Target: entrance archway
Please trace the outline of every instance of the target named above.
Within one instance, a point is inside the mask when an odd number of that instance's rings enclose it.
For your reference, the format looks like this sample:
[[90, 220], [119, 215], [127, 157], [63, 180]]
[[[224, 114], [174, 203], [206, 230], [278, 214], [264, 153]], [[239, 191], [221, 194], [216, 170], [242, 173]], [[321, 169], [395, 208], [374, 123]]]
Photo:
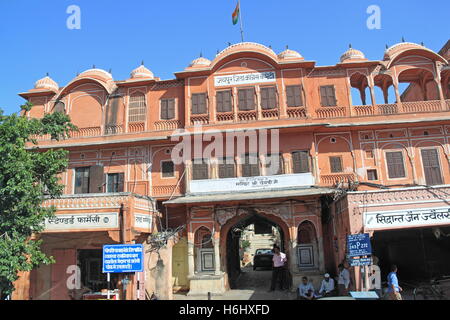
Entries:
[[246, 209], [247, 213], [238, 215], [226, 223], [221, 230], [221, 262], [226, 274], [227, 287], [231, 289], [247, 289], [247, 285], [251, 285], [252, 289], [257, 289], [260, 283], [267, 291], [270, 279], [270, 269], [263, 269], [251, 274], [252, 279], [245, 279], [251, 276], [247, 273], [252, 271], [253, 256], [251, 259], [251, 264], [245, 268], [246, 273], [246, 277], [242, 277], [244, 268], [241, 263], [242, 259], [242, 251], [240, 250], [242, 237], [247, 227], [252, 226], [260, 226], [254, 228], [271, 228], [274, 232], [275, 237], [273, 243], [269, 248], [267, 242], [263, 248], [255, 248], [258, 249], [272, 249], [273, 244], [277, 244], [284, 253], [288, 254], [288, 239], [289, 231], [287, 226], [282, 219], [274, 215], [266, 214], [260, 210], [250, 209]]

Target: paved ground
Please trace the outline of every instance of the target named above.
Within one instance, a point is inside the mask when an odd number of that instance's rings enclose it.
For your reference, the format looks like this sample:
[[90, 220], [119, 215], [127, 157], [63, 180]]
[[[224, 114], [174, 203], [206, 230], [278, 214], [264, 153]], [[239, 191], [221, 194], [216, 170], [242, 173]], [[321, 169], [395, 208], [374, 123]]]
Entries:
[[[228, 291], [222, 296], [213, 296], [211, 300], [293, 300], [297, 297], [295, 292], [281, 291], [267, 292], [270, 288], [271, 277], [272, 271], [270, 270], [257, 269], [256, 271], [252, 271], [252, 267], [245, 267], [238, 280], [239, 286], [237, 289]], [[207, 295], [203, 296], [188, 297], [185, 295], [177, 294], [173, 296], [175, 300], [207, 300]]]
[[[281, 291], [269, 292], [271, 279], [271, 270], [264, 270], [259, 268], [255, 271], [253, 271], [251, 266], [249, 267], [243, 268], [243, 271], [238, 280], [239, 287], [236, 289], [227, 291], [223, 296], [213, 296], [211, 300], [296, 300], [296, 292]], [[202, 296], [188, 297], [183, 294], [174, 294], [174, 300], [207, 300], [207, 295]], [[402, 293], [403, 300], [414, 300], [413, 295], [413, 288], [404, 286], [404, 290]], [[450, 298], [450, 283], [448, 287], [445, 288], [447, 294]], [[423, 300], [423, 298], [419, 296], [416, 300]]]

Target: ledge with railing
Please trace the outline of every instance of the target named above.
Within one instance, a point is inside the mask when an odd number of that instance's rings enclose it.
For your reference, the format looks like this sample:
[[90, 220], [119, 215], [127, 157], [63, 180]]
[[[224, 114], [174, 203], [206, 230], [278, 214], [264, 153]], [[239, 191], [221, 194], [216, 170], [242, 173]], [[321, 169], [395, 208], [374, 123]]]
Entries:
[[177, 130], [175, 129], [181, 128], [181, 121], [179, 120], [163, 120], [155, 122], [154, 127], [156, 131]]
[[346, 183], [350, 181], [355, 181], [356, 177], [354, 173], [338, 173], [334, 174], [322, 175], [320, 177], [320, 184], [324, 186], [335, 186], [340, 183]]
[[[259, 112], [256, 110], [232, 112], [224, 112], [216, 113], [215, 122], [220, 123], [231, 123], [248, 122], [264, 120], [276, 120], [281, 118], [288, 119], [315, 119], [320, 120], [331, 119], [379, 116], [424, 113], [429, 113], [446, 112], [450, 111], [450, 99], [445, 100], [438, 100], [394, 103], [390, 104], [362, 105], [347, 107], [335, 106], [337, 107], [319, 107], [309, 114], [306, 107], [287, 107], [285, 117], [280, 117], [283, 113], [279, 108], [267, 110], [262, 110]], [[94, 137], [98, 137], [102, 135], [102, 130], [100, 126], [94, 127], [79, 128], [78, 131], [70, 132], [70, 137], [75, 139], [79, 138]], [[161, 120], [154, 123], [150, 128], [155, 131], [173, 130], [184, 127], [181, 120]], [[122, 125], [106, 125], [104, 129], [104, 135], [119, 135], [125, 133], [125, 127]], [[205, 125], [210, 123], [210, 119], [208, 114], [190, 116], [190, 125]], [[128, 124], [127, 133], [140, 133], [146, 131], [146, 126], [144, 122], [132, 122]], [[51, 139], [49, 135], [42, 136], [31, 137], [39, 141], [46, 141]]]
[[441, 112], [450, 110], [450, 100], [446, 100], [444, 104], [441, 100], [434, 100], [430, 101], [423, 101], [395, 103], [391, 104], [372, 105], [368, 105], [352, 106], [352, 117], [365, 116], [390, 115], [403, 114], [420, 113]]
[[156, 198], [162, 198], [160, 197], [168, 198], [172, 196], [177, 196], [181, 195], [183, 191], [181, 185], [163, 185], [161, 186], [156, 186], [152, 187], [152, 196]]

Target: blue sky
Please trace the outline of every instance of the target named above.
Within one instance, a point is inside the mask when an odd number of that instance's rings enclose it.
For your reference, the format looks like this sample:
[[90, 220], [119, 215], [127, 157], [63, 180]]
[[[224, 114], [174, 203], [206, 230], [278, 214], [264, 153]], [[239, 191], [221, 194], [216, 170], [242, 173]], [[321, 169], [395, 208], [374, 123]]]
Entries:
[[[163, 1], [147, 0], [108, 1], [104, 0], [0, 0], [0, 40], [2, 44], [0, 54], [0, 107], [8, 113], [16, 112], [24, 100], [16, 95], [33, 87], [34, 82], [48, 73], [61, 87], [79, 73], [95, 65], [108, 71], [111, 67], [115, 80], [127, 79], [131, 70], [138, 66], [142, 60], [155, 74], [163, 79], [173, 78], [173, 72], [180, 71], [202, 52], [204, 56], [211, 59], [230, 42], [235, 43], [240, 41], [239, 26], [232, 26], [231, 15], [238, 0], [201, 0], [183, 1], [167, 0]], [[299, 52], [308, 60], [317, 61], [318, 65], [335, 65], [350, 43], [356, 48], [362, 50], [369, 59], [381, 59], [386, 45], [400, 42], [402, 37], [411, 42], [424, 42], [426, 46], [436, 51], [440, 49], [450, 37], [450, 27], [449, 23], [450, 1], [446, 0], [419, 1], [415, 0], [340, 0], [313, 1], [293, 0], [240, 0], [246, 40], [271, 45], [278, 54], [286, 45]], [[381, 30], [369, 30], [366, 25], [368, 7], [374, 4], [381, 8]], [[69, 5], [78, 5], [81, 10], [81, 30], [70, 30], [65, 26], [69, 16], [66, 12]]]

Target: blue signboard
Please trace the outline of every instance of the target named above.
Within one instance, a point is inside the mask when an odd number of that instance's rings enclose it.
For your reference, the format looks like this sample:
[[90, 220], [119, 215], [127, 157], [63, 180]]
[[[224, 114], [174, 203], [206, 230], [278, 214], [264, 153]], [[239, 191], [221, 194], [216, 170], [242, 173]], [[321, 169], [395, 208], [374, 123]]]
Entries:
[[142, 244], [134, 244], [130, 245], [103, 245], [103, 273], [122, 273], [143, 272], [144, 258], [144, 249]]
[[354, 235], [349, 235], [347, 238], [347, 244], [348, 252], [347, 256], [348, 258], [355, 257], [368, 256], [372, 255], [372, 250], [370, 240], [370, 235], [368, 234], [358, 234]]
[[367, 266], [372, 265], [373, 262], [371, 257], [367, 257], [369, 258], [350, 258], [349, 257], [348, 262], [351, 267], [360, 266]]

